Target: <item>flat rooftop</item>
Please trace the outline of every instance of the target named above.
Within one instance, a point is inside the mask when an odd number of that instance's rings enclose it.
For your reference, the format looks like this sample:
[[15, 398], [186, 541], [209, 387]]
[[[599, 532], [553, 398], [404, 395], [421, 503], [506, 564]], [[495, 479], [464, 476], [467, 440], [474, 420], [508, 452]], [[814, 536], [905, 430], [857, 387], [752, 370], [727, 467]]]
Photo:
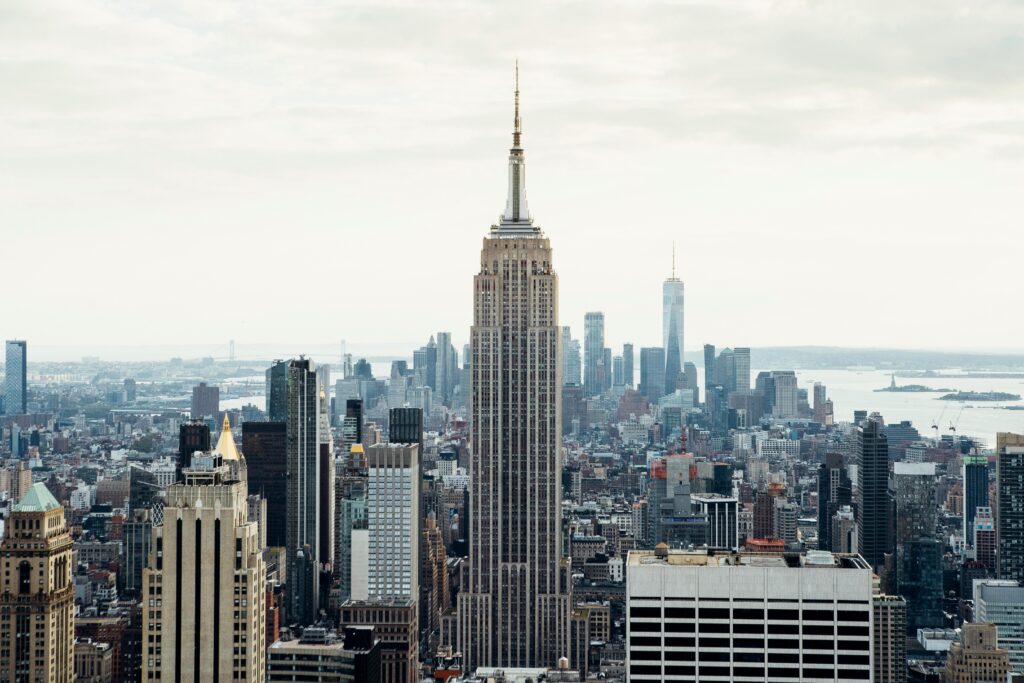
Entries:
[[627, 566], [662, 565], [688, 567], [746, 567], [769, 568], [870, 569], [863, 558], [855, 554], [836, 554], [824, 551], [810, 551], [802, 553], [749, 553], [721, 551], [670, 549], [666, 551], [648, 550], [631, 550], [628, 555]]

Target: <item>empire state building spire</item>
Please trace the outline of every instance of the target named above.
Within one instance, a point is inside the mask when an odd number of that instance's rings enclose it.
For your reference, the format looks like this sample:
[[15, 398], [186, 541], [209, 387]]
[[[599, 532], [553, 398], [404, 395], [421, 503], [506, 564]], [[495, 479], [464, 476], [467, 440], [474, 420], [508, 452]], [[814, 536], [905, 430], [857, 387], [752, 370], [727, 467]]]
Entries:
[[521, 142], [522, 132], [520, 110], [519, 71], [517, 60], [515, 72], [515, 104], [513, 142], [509, 155], [508, 190], [506, 208], [500, 219], [500, 225], [494, 226], [494, 230], [501, 232], [534, 232], [539, 230], [532, 225], [532, 218], [529, 213], [526, 196], [525, 158]]

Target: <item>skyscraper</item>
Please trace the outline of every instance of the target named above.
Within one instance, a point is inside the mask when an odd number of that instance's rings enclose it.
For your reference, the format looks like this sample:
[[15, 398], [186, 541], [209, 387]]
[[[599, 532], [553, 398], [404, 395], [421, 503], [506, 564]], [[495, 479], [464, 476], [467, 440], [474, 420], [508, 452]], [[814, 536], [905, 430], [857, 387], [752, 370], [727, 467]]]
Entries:
[[684, 283], [676, 277], [675, 266], [675, 246], [673, 242], [672, 255], [672, 275], [664, 281], [662, 302], [663, 316], [663, 348], [665, 352], [665, 393], [670, 393], [675, 390], [684, 366]]
[[858, 540], [858, 551], [876, 573], [880, 573], [885, 564], [885, 555], [893, 553], [893, 534], [890, 524], [892, 517], [888, 484], [889, 466], [887, 441], [877, 420], [867, 420], [857, 428], [858, 449], [857, 454], [859, 499], [857, 506]]
[[375, 444], [366, 450], [368, 481], [367, 514], [369, 542], [367, 585], [369, 601], [400, 597], [415, 599], [418, 595], [420, 524], [419, 515], [419, 487], [420, 475], [419, 444], [413, 443]]
[[6, 356], [4, 406], [7, 415], [18, 415], [27, 413], [27, 342], [22, 340], [7, 340], [6, 345]]
[[[509, 182], [506, 209], [483, 242], [480, 272], [475, 278], [474, 324], [471, 329], [472, 365], [469, 555], [465, 587], [458, 597], [458, 640], [466, 671], [482, 666], [511, 667], [551, 666], [569, 653], [571, 598], [570, 566], [562, 560], [561, 521], [561, 378], [557, 286], [550, 242], [528, 213], [525, 190], [525, 161], [521, 140], [517, 82], [514, 136], [509, 158]], [[603, 314], [587, 315], [586, 339], [588, 388], [595, 386], [591, 372], [603, 352]]]
[[978, 507], [989, 508], [989, 487], [988, 458], [983, 455], [965, 455], [963, 461], [963, 470], [962, 474], [964, 494], [963, 519], [963, 529], [964, 541], [967, 546], [974, 548], [974, 541], [975, 519]]
[[571, 328], [568, 326], [562, 326], [562, 341], [563, 385], [582, 386], [582, 366], [580, 345], [579, 340], [571, 338]]
[[455, 349], [451, 342], [451, 332], [438, 332], [436, 339], [436, 391], [444, 405], [450, 404], [457, 380], [457, 363], [458, 357]]
[[738, 347], [733, 350], [734, 368], [734, 380], [732, 390], [739, 392], [744, 392], [749, 391], [751, 387], [750, 374], [750, 359], [751, 353], [749, 347]]
[[286, 547], [287, 495], [287, 422], [244, 422], [242, 426], [242, 450], [246, 457], [248, 488], [249, 492], [260, 495], [266, 500], [267, 512], [266, 530], [267, 546], [272, 547]]
[[635, 369], [634, 350], [633, 344], [626, 342], [623, 346], [623, 353], [622, 353], [624, 373], [624, 385], [628, 388], [634, 387], [634, 373]]
[[3, 541], [0, 547], [0, 566], [3, 570], [4, 586], [0, 598], [0, 679], [13, 682], [70, 683], [74, 678], [74, 599], [72, 540], [64, 516], [64, 510], [43, 483], [36, 483], [24, 493], [5, 521]]
[[646, 347], [640, 349], [640, 392], [652, 403], [656, 403], [665, 394], [664, 355], [664, 349], [659, 347]]
[[265, 680], [266, 621], [264, 608], [266, 573], [257, 522], [248, 519], [247, 487], [237, 474], [245, 460], [233, 460], [230, 453], [217, 450], [195, 456], [184, 474], [184, 482], [168, 487], [162, 525], [154, 527], [151, 560], [142, 577], [150, 601], [143, 609], [142, 633], [150, 637], [146, 644], [152, 650], [144, 651], [142, 680], [171, 682], [235, 680], [256, 683]]
[[832, 534], [833, 527], [832, 518], [842, 507], [850, 505], [852, 501], [852, 485], [844, 466], [842, 455], [837, 453], [828, 453], [826, 457], [826, 461], [819, 466], [818, 495], [818, 549], [831, 551], [835, 550]]
[[602, 383], [599, 373], [599, 365], [603, 363], [604, 353], [604, 314], [600, 312], [589, 312], [584, 315], [584, 383], [585, 393], [588, 397], [600, 394], [602, 389]]
[[215, 386], [209, 386], [204, 382], [200, 382], [197, 386], [193, 387], [191, 406], [191, 415], [192, 419], [200, 419], [210, 417], [218, 418], [219, 408], [219, 387]]
[[275, 360], [270, 368], [266, 372], [266, 407], [267, 419], [272, 422], [286, 422], [288, 407], [288, 362], [280, 360]]
[[907, 601], [907, 628], [909, 633], [916, 633], [917, 629], [943, 626], [942, 598], [943, 594], [942, 569], [942, 545], [935, 537], [937, 525], [937, 513], [935, 464], [898, 462], [894, 464], [896, 544], [896, 575], [898, 591]]
[[1024, 582], [1024, 435], [1002, 432], [997, 434], [997, 540], [998, 576], [1002, 579]]
[[287, 514], [286, 543], [289, 614], [291, 619], [305, 625], [315, 622], [319, 601], [319, 570], [318, 566], [320, 530], [320, 429], [319, 390], [315, 364], [312, 360], [301, 358], [289, 361], [287, 368], [287, 419], [286, 434], [287, 456]]

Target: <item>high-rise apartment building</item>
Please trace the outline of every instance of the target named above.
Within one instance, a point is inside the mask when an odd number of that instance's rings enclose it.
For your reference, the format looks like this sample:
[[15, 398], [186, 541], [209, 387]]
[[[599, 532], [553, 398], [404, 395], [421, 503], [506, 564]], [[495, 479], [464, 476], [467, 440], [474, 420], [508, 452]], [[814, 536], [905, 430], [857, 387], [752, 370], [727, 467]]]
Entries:
[[679, 376], [683, 372], [684, 360], [684, 283], [675, 276], [675, 249], [673, 244], [672, 275], [663, 282], [662, 302], [663, 324], [663, 347], [665, 354], [665, 393], [670, 393], [679, 387]]
[[996, 464], [997, 496], [996, 516], [997, 522], [997, 542], [998, 574], [999, 578], [1024, 582], [1024, 435], [1002, 432], [997, 434]]
[[219, 416], [219, 387], [215, 386], [209, 386], [204, 382], [200, 382], [197, 386], [193, 387], [191, 403], [191, 417], [196, 420], [211, 417], [215, 418]]
[[907, 603], [901, 596], [878, 594], [873, 597], [873, 656], [874, 682], [879, 683], [904, 683], [907, 678], [907, 663], [906, 652], [907, 636], [906, 619]]
[[589, 312], [585, 314], [584, 323], [584, 385], [586, 397], [601, 394], [603, 383], [599, 373], [599, 366], [603, 364], [605, 343], [604, 336], [604, 314], [600, 312]]
[[891, 524], [893, 516], [888, 484], [889, 472], [888, 445], [879, 422], [875, 420], [867, 420], [857, 428], [857, 471], [859, 498], [857, 502], [858, 552], [878, 574], [885, 565], [885, 556], [894, 553], [894, 536]]
[[989, 508], [989, 484], [988, 461], [987, 457], [983, 455], [966, 455], [963, 459], [962, 475], [963, 487], [963, 533], [965, 545], [973, 549], [975, 545], [974, 536], [975, 520], [978, 508]]
[[766, 555], [661, 549], [629, 552], [626, 575], [627, 636], [626, 661], [628, 681], [700, 681], [719, 680], [780, 681], [826, 680], [845, 682], [870, 680], [872, 672], [872, 572], [860, 556], [813, 551], [803, 555]]
[[7, 340], [6, 347], [4, 397], [4, 410], [7, 415], [19, 415], [27, 413], [27, 342], [23, 340]]
[[0, 679], [14, 683], [70, 683], [75, 678], [74, 659], [74, 599], [72, 540], [64, 516], [64, 509], [42, 483], [36, 483], [25, 492], [4, 521], [4, 534], [0, 550], [0, 566], [3, 570], [3, 590], [0, 594]]
[[370, 601], [397, 597], [414, 598], [418, 596], [420, 524], [419, 519], [419, 444], [375, 444], [366, 450], [368, 479], [367, 518], [369, 535], [368, 576], [368, 596]]
[[[509, 159], [509, 189], [505, 212], [483, 241], [480, 270], [474, 281], [474, 323], [471, 331], [472, 365], [469, 555], [462, 592], [458, 596], [458, 641], [467, 671], [481, 666], [504, 667], [553, 666], [561, 656], [569, 656], [570, 620], [572, 604], [570, 567], [562, 555], [561, 492], [561, 390], [557, 276], [553, 267], [551, 243], [528, 213], [525, 190], [525, 159], [521, 142], [517, 83], [515, 129]], [[602, 314], [586, 315], [587, 392], [596, 391], [596, 365], [604, 349]]]
[[142, 576], [147, 599], [143, 608], [143, 680], [169, 683], [230, 680], [257, 682], [265, 681], [266, 622], [265, 599], [266, 571], [257, 523], [248, 519], [247, 488], [241, 471], [245, 461], [216, 450], [194, 457], [190, 468], [184, 471], [184, 482], [171, 485], [167, 490], [162, 524], [153, 528], [152, 557]]
[[287, 367], [287, 392], [288, 400], [286, 430], [287, 486], [286, 549], [289, 617], [303, 626], [316, 622], [319, 604], [319, 547], [321, 532], [321, 472], [320, 445], [321, 441], [320, 394], [315, 363], [311, 360], [303, 358], [290, 360]]

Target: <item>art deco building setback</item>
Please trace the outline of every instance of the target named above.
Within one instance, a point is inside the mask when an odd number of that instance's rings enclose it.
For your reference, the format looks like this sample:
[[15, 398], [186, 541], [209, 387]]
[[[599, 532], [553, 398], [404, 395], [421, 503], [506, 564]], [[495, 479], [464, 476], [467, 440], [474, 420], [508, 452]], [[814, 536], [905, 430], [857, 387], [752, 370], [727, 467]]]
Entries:
[[458, 605], [458, 638], [467, 671], [483, 666], [508, 667], [552, 666], [569, 652], [571, 601], [570, 567], [562, 556], [561, 528], [561, 354], [557, 283], [550, 242], [533, 220], [527, 208], [517, 77], [513, 143], [509, 156], [508, 197], [504, 214], [483, 241], [479, 273], [474, 280], [474, 323], [471, 329], [471, 363], [470, 556]]
[[627, 563], [627, 670], [630, 681], [819, 681], [869, 681], [872, 677], [872, 571], [860, 556], [814, 551], [803, 554], [769, 555], [672, 550], [662, 546], [653, 551], [630, 551]]
[[0, 594], [0, 680], [48, 683], [70, 683], [74, 678], [74, 589], [72, 579], [72, 542], [65, 520], [63, 509], [43, 483], [36, 483], [27, 490], [4, 522], [4, 535], [0, 551], [0, 562], [3, 572], [3, 590]]
[[216, 451], [193, 454], [190, 468], [184, 470], [184, 482], [168, 487], [162, 525], [154, 527], [150, 567], [143, 572], [143, 681], [188, 682], [211, 681], [264, 681], [266, 644], [264, 600], [266, 573], [257, 523], [248, 519], [247, 487], [239, 472], [244, 472], [244, 460], [223, 437]]

